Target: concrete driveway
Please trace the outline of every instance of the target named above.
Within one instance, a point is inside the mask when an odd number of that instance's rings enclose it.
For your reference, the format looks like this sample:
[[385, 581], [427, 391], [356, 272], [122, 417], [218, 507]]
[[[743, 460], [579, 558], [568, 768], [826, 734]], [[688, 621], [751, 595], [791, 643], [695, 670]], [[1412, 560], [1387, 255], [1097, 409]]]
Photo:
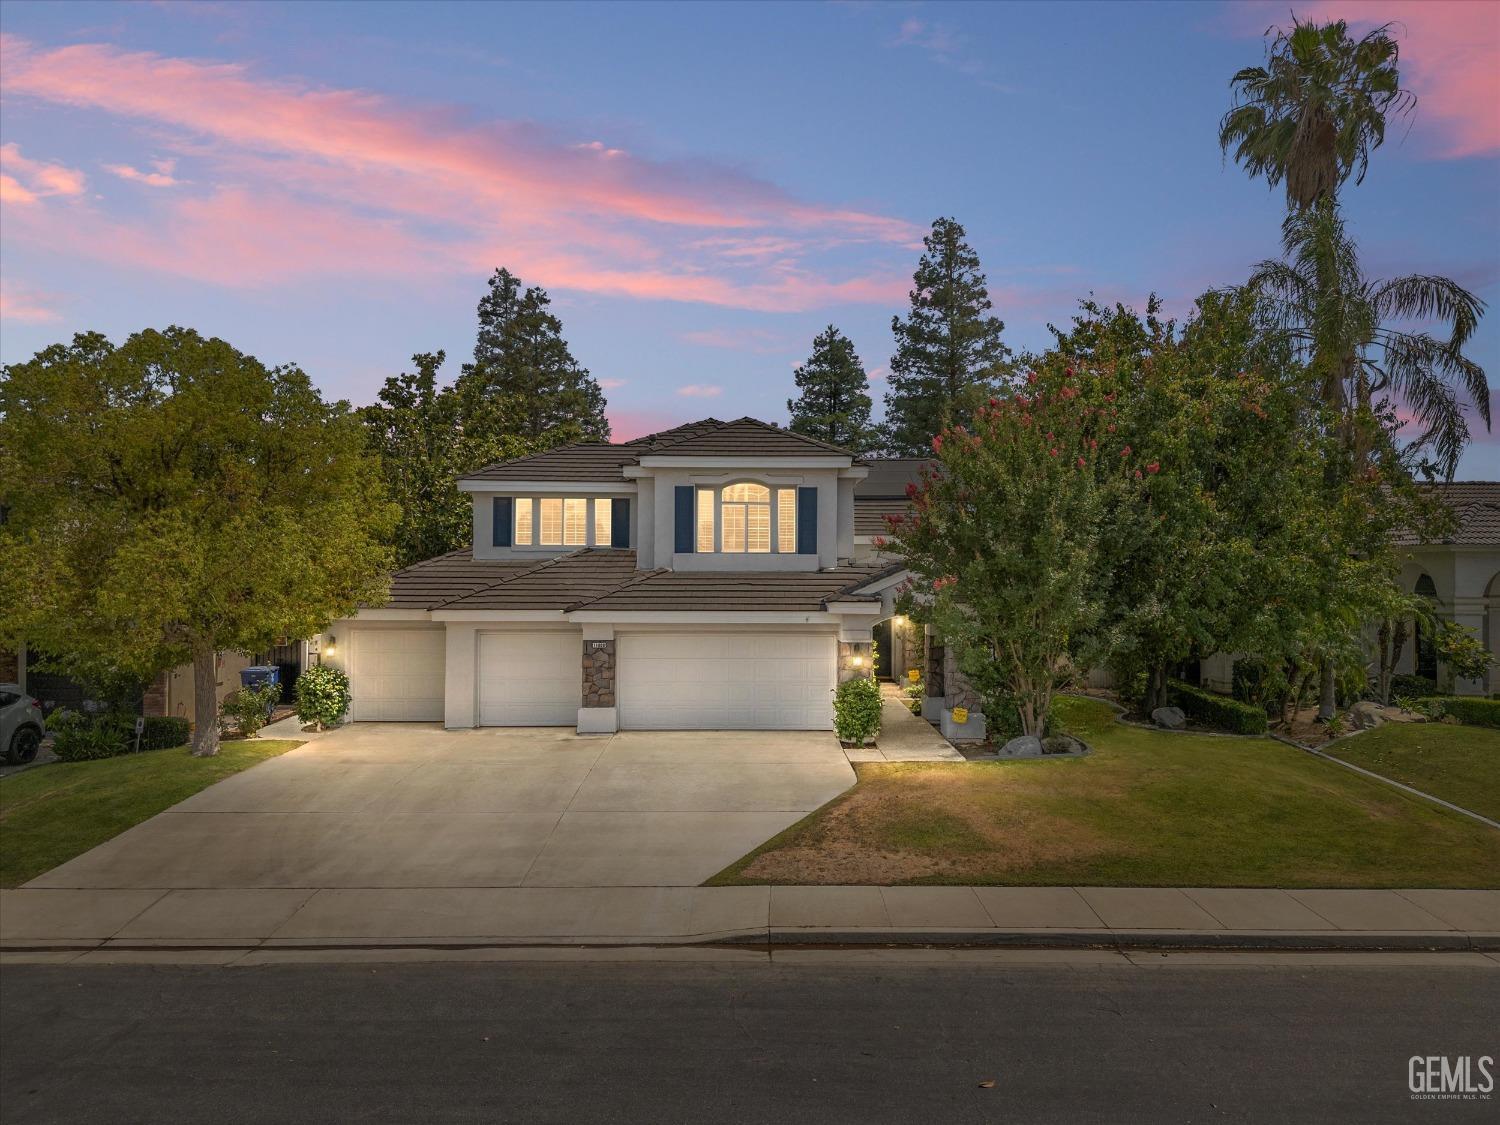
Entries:
[[429, 724], [359, 724], [341, 728], [214, 786], [27, 884], [47, 888], [291, 888], [692, 886], [854, 784], [855, 774], [832, 734], [811, 732], [635, 732], [589, 737], [553, 729], [487, 729], [451, 732]]

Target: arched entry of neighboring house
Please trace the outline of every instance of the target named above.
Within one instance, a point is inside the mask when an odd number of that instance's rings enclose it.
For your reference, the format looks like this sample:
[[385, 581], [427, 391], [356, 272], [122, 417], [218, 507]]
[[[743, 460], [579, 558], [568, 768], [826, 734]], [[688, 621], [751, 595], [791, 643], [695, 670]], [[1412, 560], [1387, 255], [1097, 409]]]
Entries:
[[[1415, 665], [1414, 670], [1416, 674], [1436, 681], [1438, 673], [1438, 664], [1435, 643], [1435, 633], [1433, 627], [1419, 619], [1414, 624], [1414, 649]], [[1417, 579], [1412, 593], [1427, 599], [1437, 609], [1437, 592], [1433, 579], [1424, 573]]]
[[1491, 667], [1485, 691], [1492, 693], [1500, 689], [1500, 572], [1488, 582], [1485, 593], [1485, 612], [1483, 627], [1485, 645], [1495, 662]]

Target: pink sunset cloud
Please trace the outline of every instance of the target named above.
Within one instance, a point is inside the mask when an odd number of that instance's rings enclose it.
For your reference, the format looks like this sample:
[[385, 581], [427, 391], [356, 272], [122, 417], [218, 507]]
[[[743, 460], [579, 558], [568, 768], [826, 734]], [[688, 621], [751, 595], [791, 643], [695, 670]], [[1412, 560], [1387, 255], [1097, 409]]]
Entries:
[[[1500, 5], [1489, 0], [1328, 0], [1308, 0], [1293, 7], [1299, 19], [1316, 21], [1345, 20], [1358, 35], [1384, 23], [1394, 23], [1401, 50], [1400, 66], [1403, 84], [1419, 97], [1412, 138], [1435, 155], [1452, 159], [1500, 152], [1500, 67], [1495, 60], [1500, 41]], [[1234, 21], [1239, 31], [1258, 33], [1271, 25], [1289, 24], [1288, 6], [1279, 2], [1239, 4]], [[1388, 132], [1389, 142], [1399, 141], [1406, 126], [1398, 122]]]
[[[94, 44], [47, 49], [7, 35], [0, 77], [7, 99], [33, 99], [130, 120], [194, 161], [198, 193], [167, 193], [127, 219], [115, 216], [106, 199], [87, 215], [47, 220], [29, 214], [17, 237], [64, 238], [74, 249], [199, 278], [211, 267], [222, 284], [252, 284], [327, 272], [404, 274], [412, 269], [482, 272], [502, 263], [545, 286], [646, 299], [692, 302], [763, 311], [792, 311], [833, 304], [883, 302], [904, 293], [905, 277], [881, 264], [887, 251], [912, 244], [920, 232], [904, 220], [852, 208], [810, 203], [749, 174], [707, 161], [656, 161], [594, 137], [580, 140], [526, 122], [476, 119], [452, 107], [410, 106], [374, 93], [259, 77], [243, 64], [185, 59]], [[106, 164], [114, 176], [152, 187], [179, 187], [174, 165]], [[31, 203], [40, 194], [32, 181], [11, 171], [7, 160], [6, 202]], [[831, 246], [853, 249], [856, 261], [835, 273], [819, 256]], [[75, 223], [92, 231], [89, 239], [66, 234]]]
[[52, 307], [50, 295], [0, 282], [0, 322], [11, 320], [27, 323], [47, 323], [61, 320], [61, 314]]
[[706, 398], [719, 397], [724, 389], [720, 386], [711, 384], [688, 384], [678, 388], [676, 393], [681, 396], [696, 398]]
[[77, 196], [84, 192], [87, 180], [82, 173], [63, 165], [30, 158], [22, 154], [18, 146], [13, 143], [0, 144], [0, 201], [27, 205], [47, 196]]

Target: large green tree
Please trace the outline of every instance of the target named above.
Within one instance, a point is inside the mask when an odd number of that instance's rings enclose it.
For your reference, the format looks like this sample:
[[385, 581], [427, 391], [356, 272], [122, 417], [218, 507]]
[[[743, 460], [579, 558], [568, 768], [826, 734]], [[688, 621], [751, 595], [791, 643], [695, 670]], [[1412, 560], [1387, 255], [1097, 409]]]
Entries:
[[813, 342], [813, 351], [806, 363], [795, 369], [794, 378], [801, 395], [787, 403], [791, 418], [790, 430], [863, 454], [869, 450], [877, 439], [870, 419], [872, 403], [868, 390], [868, 376], [851, 340], [830, 324]]
[[1003, 383], [1010, 370], [1010, 349], [1002, 342], [1003, 322], [989, 313], [992, 307], [978, 256], [966, 242], [964, 228], [952, 218], [938, 218], [924, 241], [925, 250], [915, 272], [908, 316], [893, 318], [892, 327], [896, 340], [885, 401], [884, 442], [889, 452], [902, 457], [928, 454], [932, 438], [948, 426], [968, 419]]
[[1295, 20], [1290, 32], [1278, 28], [1268, 48], [1266, 65], [1241, 69], [1231, 80], [1234, 102], [1219, 124], [1219, 144], [1253, 177], [1264, 177], [1272, 188], [1284, 182], [1290, 208], [1305, 209], [1322, 200], [1333, 200], [1342, 184], [1352, 176], [1357, 184], [1364, 178], [1371, 152], [1383, 143], [1388, 117], [1411, 111], [1417, 99], [1399, 85], [1399, 48], [1388, 23], [1355, 41], [1343, 20], [1322, 24]]
[[608, 441], [610, 433], [602, 390], [587, 370], [577, 362], [563, 336], [561, 320], [550, 311], [550, 299], [542, 287], [524, 287], [519, 278], [502, 268], [496, 270], [478, 307], [479, 326], [472, 363], [465, 366], [456, 386], [471, 415], [485, 403], [507, 419], [517, 435], [530, 439], [544, 448], [581, 440]]
[[365, 449], [360, 424], [346, 402], [325, 403], [304, 373], [293, 366], [269, 368], [223, 341], [177, 327], [139, 332], [117, 347], [100, 334], [81, 334], [6, 369], [0, 391], [0, 489], [11, 515], [0, 531], [0, 594], [6, 638], [72, 657], [83, 667], [148, 677], [187, 659], [193, 662], [196, 715], [194, 753], [217, 753], [216, 651], [257, 651], [283, 638], [307, 636], [383, 595], [393, 512]]
[[461, 476], [488, 462], [526, 455], [542, 447], [541, 440], [522, 436], [505, 412], [509, 399], [495, 401], [483, 395], [462, 396], [456, 388], [440, 386], [437, 379], [446, 355], [442, 351], [413, 355], [414, 371], [387, 378], [375, 403], [359, 410], [371, 452], [376, 456], [386, 491], [401, 511], [393, 539], [397, 566], [404, 566], [468, 545], [472, 536], [470, 497], [458, 490], [455, 481]]

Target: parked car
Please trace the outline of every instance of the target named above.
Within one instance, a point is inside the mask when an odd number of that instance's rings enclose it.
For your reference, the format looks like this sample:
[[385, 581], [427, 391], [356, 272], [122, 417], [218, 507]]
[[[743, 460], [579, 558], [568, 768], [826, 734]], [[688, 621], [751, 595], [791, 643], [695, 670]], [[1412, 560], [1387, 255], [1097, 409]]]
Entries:
[[33, 699], [15, 683], [0, 683], [0, 750], [6, 763], [13, 765], [30, 763], [36, 758], [45, 729], [40, 701]]

